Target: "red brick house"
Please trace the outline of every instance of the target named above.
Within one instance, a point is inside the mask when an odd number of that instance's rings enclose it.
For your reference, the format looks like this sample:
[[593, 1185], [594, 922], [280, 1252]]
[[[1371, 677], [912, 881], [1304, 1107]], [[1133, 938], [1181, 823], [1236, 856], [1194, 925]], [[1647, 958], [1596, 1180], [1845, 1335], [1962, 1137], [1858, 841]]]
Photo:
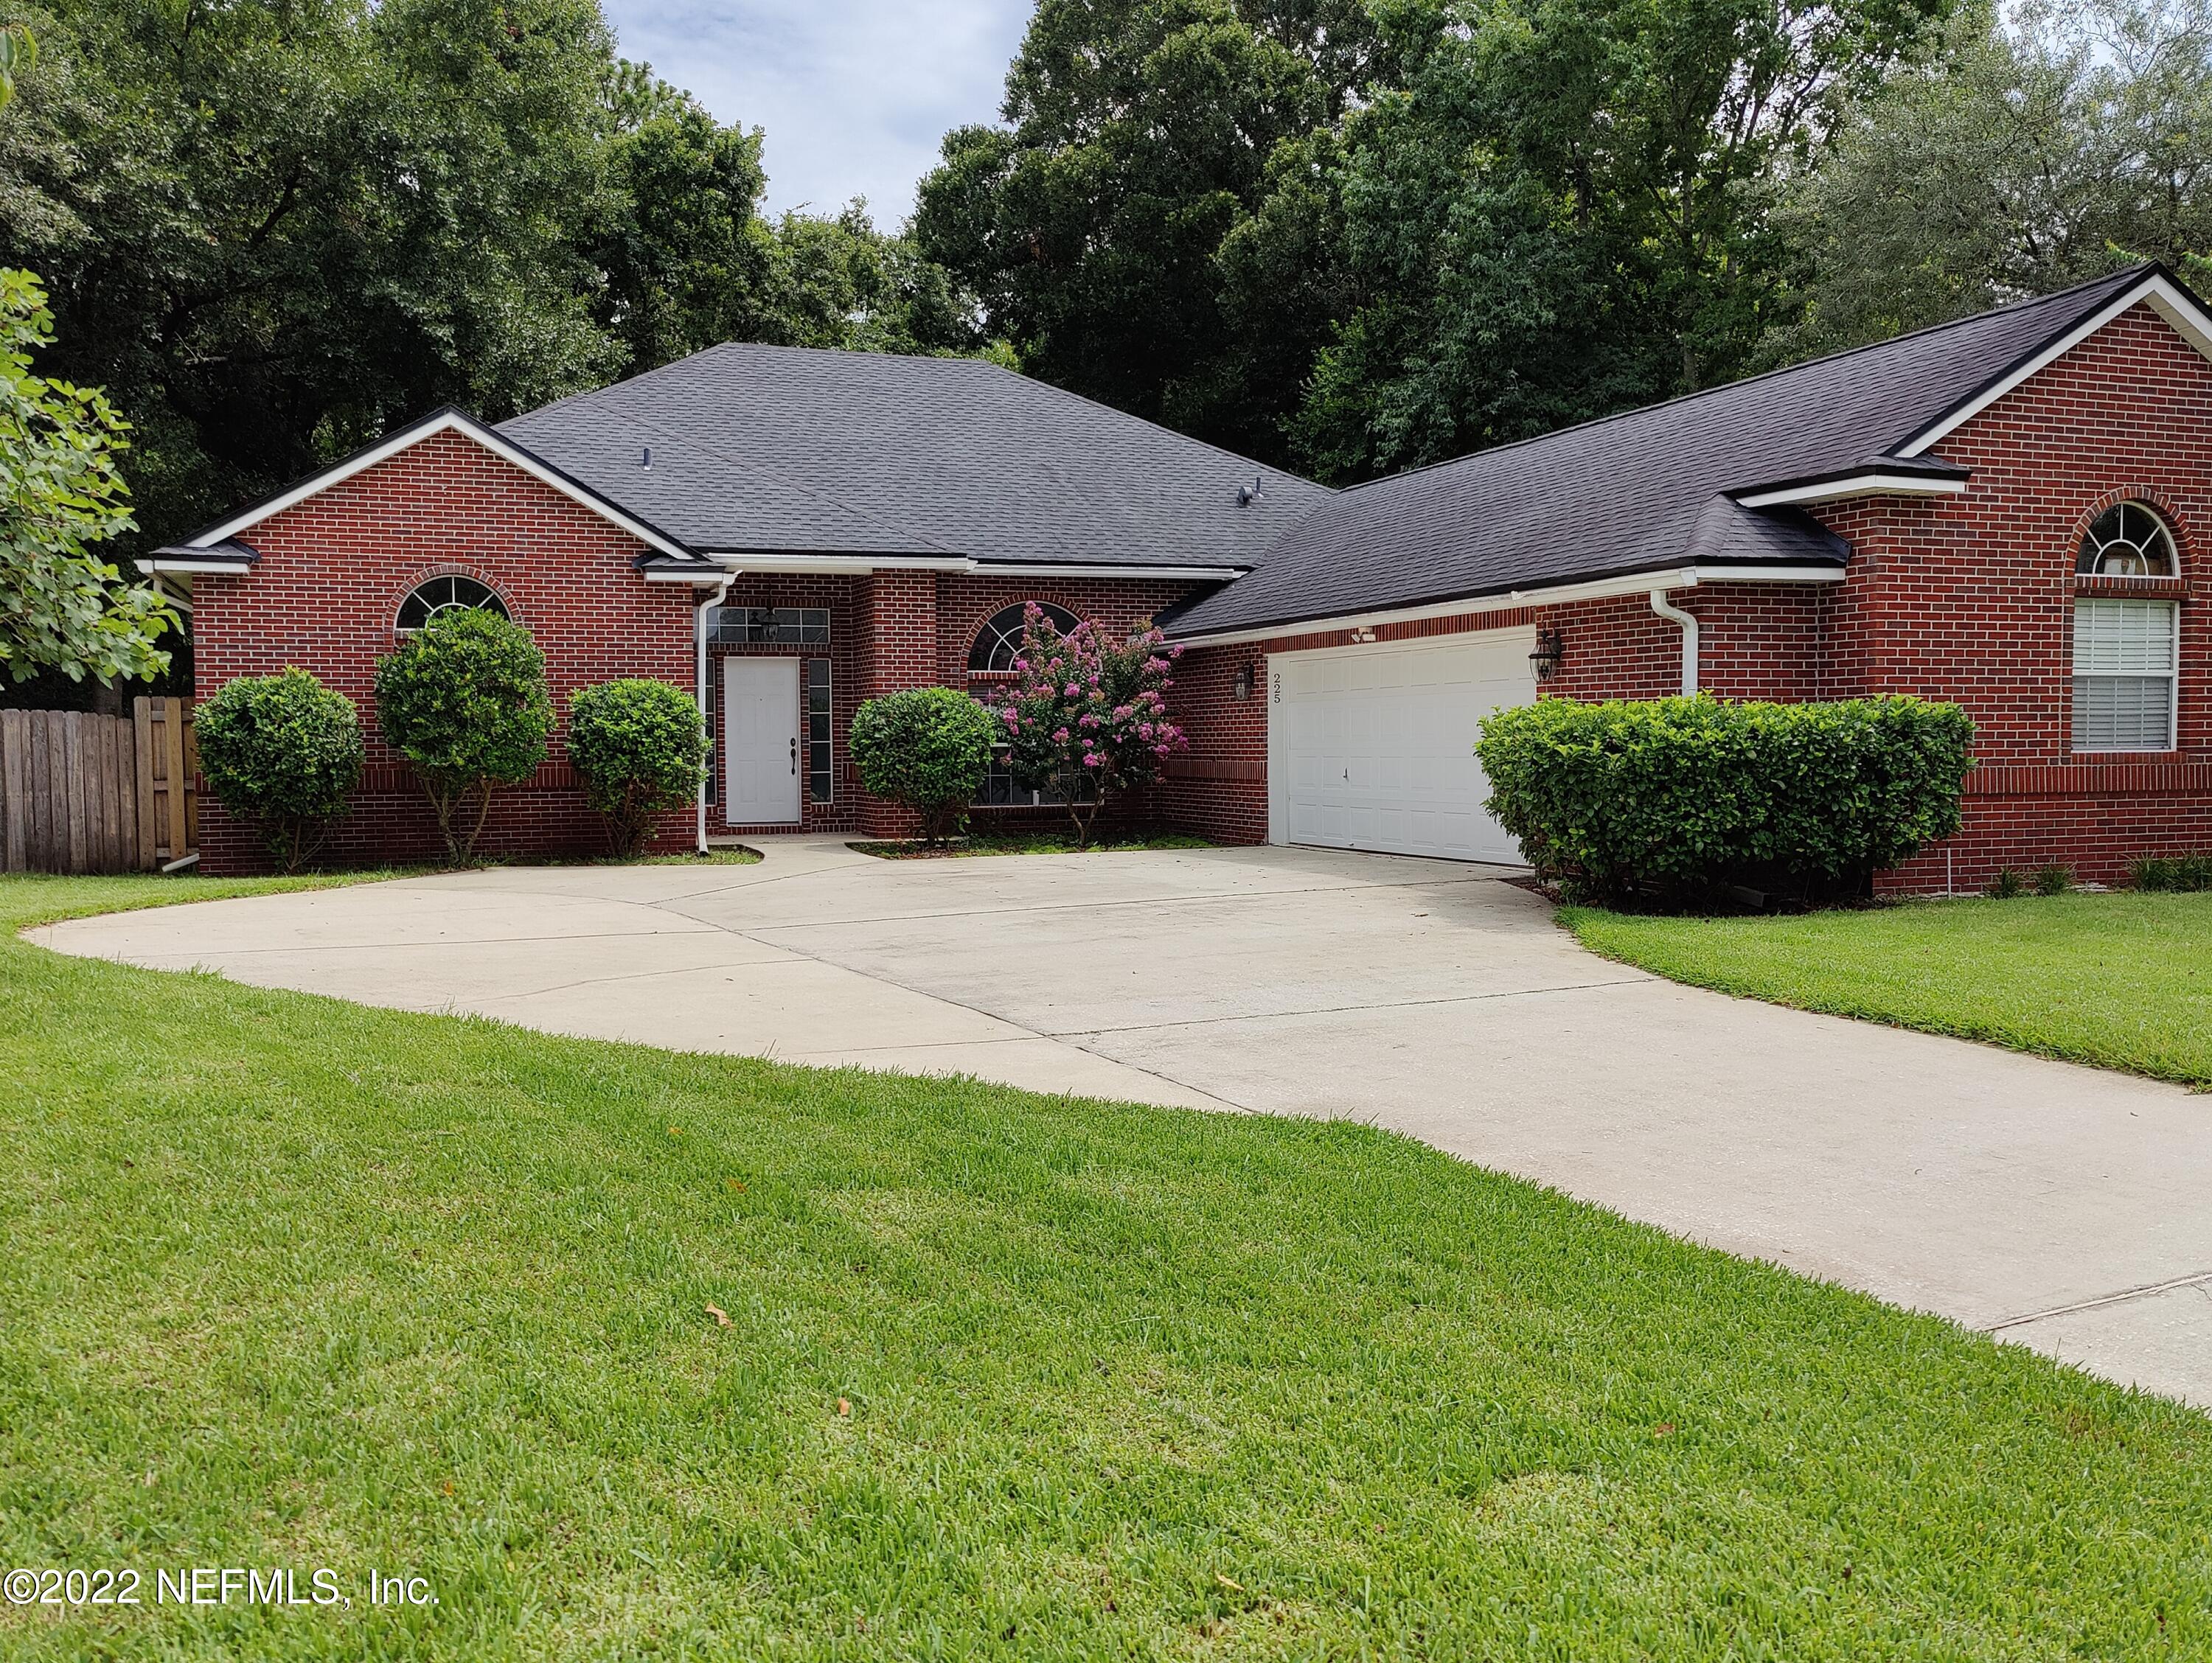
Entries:
[[[438, 605], [494, 604], [531, 627], [546, 652], [556, 693], [617, 675], [653, 675], [696, 691], [715, 737], [714, 776], [696, 813], [668, 817], [664, 842], [785, 829], [888, 831], [896, 817], [858, 790], [843, 739], [860, 700], [933, 683], [986, 693], [1006, 675], [1006, 632], [1028, 600], [1120, 630], [1155, 616], [1186, 646], [1175, 701], [1193, 743], [1147, 810], [1211, 835], [1510, 861], [1469, 747], [1487, 710], [1538, 695], [1650, 697], [1701, 688], [1727, 697], [1813, 700], [1907, 691], [1964, 704], [1980, 730], [1963, 834], [1883, 881], [1898, 889], [1978, 885], [1999, 865], [2063, 860], [2103, 879], [2136, 854], [2212, 847], [2212, 695], [2205, 538], [2212, 534], [2212, 314], [2166, 271], [2149, 266], [1929, 331], [1337, 493], [982, 363], [729, 345], [491, 428], [444, 410], [143, 562], [191, 604], [198, 690], [300, 663], [369, 708], [374, 659]], [[537, 778], [495, 806], [487, 847], [514, 853], [599, 847], [557, 745]], [[372, 768], [338, 848], [355, 859], [426, 855], [435, 840], [405, 768], [372, 743]], [[252, 838], [210, 812], [205, 865], [226, 871], [257, 859]], [[987, 786], [979, 816], [1036, 812], [1002, 775]]]

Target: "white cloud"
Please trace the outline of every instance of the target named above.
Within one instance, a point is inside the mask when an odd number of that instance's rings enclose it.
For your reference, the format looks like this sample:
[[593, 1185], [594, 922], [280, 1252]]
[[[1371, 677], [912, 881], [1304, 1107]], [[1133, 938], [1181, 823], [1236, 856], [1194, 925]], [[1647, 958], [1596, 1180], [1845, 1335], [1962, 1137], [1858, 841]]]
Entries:
[[649, 61], [659, 77], [694, 92], [720, 121], [764, 128], [769, 208], [833, 211], [854, 195], [865, 196], [878, 224], [890, 228], [911, 211], [915, 183], [935, 161], [942, 133], [953, 125], [995, 120], [1006, 70], [1028, 23], [1029, 0], [602, 0], [624, 57]]

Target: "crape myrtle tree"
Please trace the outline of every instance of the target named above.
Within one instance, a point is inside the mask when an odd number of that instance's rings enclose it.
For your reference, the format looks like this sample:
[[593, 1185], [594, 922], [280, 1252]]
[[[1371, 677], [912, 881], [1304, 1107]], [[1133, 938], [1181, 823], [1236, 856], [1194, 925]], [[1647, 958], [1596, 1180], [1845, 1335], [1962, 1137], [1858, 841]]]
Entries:
[[1088, 621], [1061, 634], [1035, 603], [1027, 607], [1022, 651], [1012, 665], [1018, 677], [997, 710], [1013, 777], [1025, 788], [1054, 791], [1066, 804], [1079, 847], [1088, 847], [1100, 812], [1113, 800], [1158, 780], [1168, 756], [1188, 747], [1183, 731], [1170, 719], [1165, 695], [1174, 683], [1170, 672], [1182, 648], [1166, 643], [1162, 631], [1148, 625], [1117, 641]]
[[[450, 859], [458, 865], [471, 864], [496, 784], [518, 784], [530, 777], [544, 756], [555, 716], [542, 652], [525, 628], [487, 609], [453, 608], [438, 613], [377, 665], [374, 683], [377, 721], [388, 743], [411, 763], [433, 810]], [[472, 818], [465, 815], [469, 797], [478, 798]]]

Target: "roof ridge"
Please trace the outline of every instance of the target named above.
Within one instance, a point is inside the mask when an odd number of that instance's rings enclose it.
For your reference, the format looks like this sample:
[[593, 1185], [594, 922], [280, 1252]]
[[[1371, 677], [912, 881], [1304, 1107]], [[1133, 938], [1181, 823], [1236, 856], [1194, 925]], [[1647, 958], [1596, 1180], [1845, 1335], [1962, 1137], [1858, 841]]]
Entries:
[[1340, 495], [1347, 498], [1376, 487], [1506, 452], [1528, 447], [1569, 434], [1740, 389], [1996, 317], [2060, 300], [2102, 286], [2125, 287], [2120, 279], [2136, 279], [2163, 269], [2158, 261], [2144, 261], [2121, 270], [2040, 295], [2034, 295], [1937, 324], [1822, 355], [1659, 401], [1609, 413], [1534, 434], [1383, 476], [1343, 489]]

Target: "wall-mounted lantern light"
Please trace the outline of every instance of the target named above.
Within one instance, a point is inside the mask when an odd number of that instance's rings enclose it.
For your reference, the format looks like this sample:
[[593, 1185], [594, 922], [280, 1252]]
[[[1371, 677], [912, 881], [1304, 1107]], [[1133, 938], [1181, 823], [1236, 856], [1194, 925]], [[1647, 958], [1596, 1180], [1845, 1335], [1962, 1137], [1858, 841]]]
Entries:
[[1529, 653], [1529, 661], [1535, 682], [1541, 683], [1551, 680], [1559, 669], [1564, 659], [1564, 649], [1562, 634], [1558, 629], [1539, 629], [1534, 650]]
[[1249, 699], [1254, 683], [1254, 669], [1248, 661], [1236, 671], [1232, 684], [1233, 698], [1241, 701]]

